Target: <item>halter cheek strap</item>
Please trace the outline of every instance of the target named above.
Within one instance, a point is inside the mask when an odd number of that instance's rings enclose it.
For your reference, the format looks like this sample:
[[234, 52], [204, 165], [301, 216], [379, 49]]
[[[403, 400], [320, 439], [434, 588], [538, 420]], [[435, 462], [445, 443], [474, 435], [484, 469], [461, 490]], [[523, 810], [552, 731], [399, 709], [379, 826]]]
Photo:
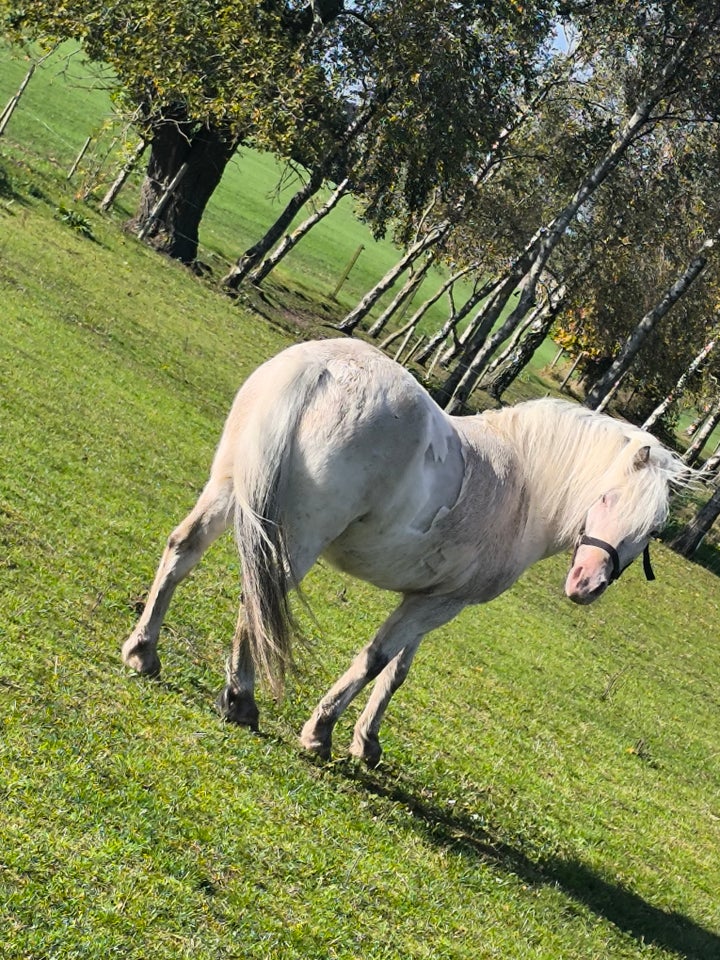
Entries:
[[643, 569], [647, 580], [652, 581], [656, 579], [652, 566], [650, 556], [649, 544], [646, 545], [643, 551]]
[[[605, 551], [610, 557], [612, 564], [612, 571], [609, 582], [613, 582], [619, 578], [622, 572], [617, 551], [612, 545], [598, 538], [587, 536], [583, 534], [578, 541], [577, 546], [586, 545], [597, 547]], [[651, 581], [656, 579], [651, 564], [649, 548], [648, 543], [643, 550], [643, 570], [647, 580]]]

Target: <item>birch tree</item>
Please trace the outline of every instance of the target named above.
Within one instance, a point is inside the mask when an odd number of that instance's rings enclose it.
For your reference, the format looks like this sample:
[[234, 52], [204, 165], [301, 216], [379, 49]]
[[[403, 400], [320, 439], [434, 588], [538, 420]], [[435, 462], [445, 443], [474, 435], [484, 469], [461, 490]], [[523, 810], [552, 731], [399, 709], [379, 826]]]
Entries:
[[[402, 336], [414, 332], [430, 308], [447, 293], [452, 305], [453, 301], [453, 289], [456, 283], [473, 270], [473, 265], [468, 265], [450, 274], [432, 295], [426, 299], [414, 313], [406, 324], [387, 337], [381, 345], [382, 350], [386, 348]], [[373, 334], [373, 326], [368, 331], [369, 336]], [[423, 348], [423, 355], [427, 349]]]
[[670, 408], [683, 394], [687, 384], [692, 376], [706, 360], [717, 344], [717, 339], [713, 338], [706, 343], [677, 381], [674, 387], [641, 425], [643, 429], [650, 430], [667, 412]]
[[[565, 77], [557, 75], [554, 64], [535, 79], [541, 88], [533, 89], [533, 96], [526, 100], [517, 90], [516, 101], [508, 112], [505, 124], [495, 134], [484, 154], [478, 152], [485, 144], [474, 144], [472, 157], [455, 168], [450, 168], [453, 174], [450, 184], [444, 186], [443, 191], [447, 199], [444, 204], [432, 203], [423, 213], [418, 222], [407, 216], [407, 211], [400, 213], [395, 209], [395, 216], [400, 223], [399, 238], [406, 250], [396, 265], [368, 292], [338, 326], [342, 332], [351, 334], [384, 294], [413, 263], [427, 251], [440, 247], [448, 249], [448, 258], [457, 261], [468, 261], [475, 258], [469, 251], [478, 244], [478, 231], [468, 230], [467, 224], [472, 223], [477, 204], [478, 193], [494, 181], [512, 147], [514, 137], [533, 115], [538, 106]], [[412, 242], [407, 242], [410, 225], [413, 233]], [[372, 203], [369, 212], [372, 220], [376, 214]], [[513, 223], [518, 217], [510, 217], [507, 222]], [[379, 225], [384, 227], [384, 218]]]
[[349, 193], [349, 178], [346, 177], [337, 184], [327, 200], [319, 206], [289, 234], [285, 235], [282, 239], [249, 274], [250, 279], [254, 284], [259, 286], [262, 282], [309, 231], [331, 213], [343, 197]]
[[585, 399], [585, 405], [591, 408], [597, 408], [617, 382], [625, 375], [652, 331], [655, 327], [687, 292], [706, 267], [711, 252], [720, 238], [720, 230], [703, 242], [680, 276], [666, 291], [658, 303], [643, 316], [626, 340], [621, 349], [606, 372], [593, 384]]
[[[257, 241], [241, 256], [222, 280], [223, 285], [233, 290], [238, 288], [244, 278], [258, 267], [262, 259], [279, 241], [296, 216], [312, 197], [317, 195], [328, 177], [334, 173], [341, 172], [341, 181], [347, 185], [349, 181], [348, 170], [353, 164], [353, 149], [384, 97], [381, 93], [376, 101], [370, 103], [358, 112], [343, 133], [311, 171], [306, 181], [293, 195], [263, 236]], [[309, 231], [307, 225], [303, 233]]]
[[720, 423], [720, 397], [715, 397], [710, 406], [706, 416], [702, 423], [695, 432], [691, 443], [684, 453], [683, 458], [688, 465], [692, 465], [696, 463], [704, 448], [716, 428]]
[[[613, 172], [633, 144], [661, 118], [697, 63], [704, 59], [720, 18], [720, 10], [713, 8], [698, 13], [684, 24], [684, 32], [678, 44], [677, 38], [664, 49], [643, 85], [645, 89], [637, 99], [631, 112], [621, 124], [609, 147], [581, 181], [569, 201], [549, 223], [538, 229], [508, 270], [505, 282], [498, 293], [488, 305], [476, 337], [470, 339], [459, 356], [438, 397], [448, 411], [461, 409], [495, 349], [506, 339], [523, 319], [535, 301], [537, 286], [551, 256], [564, 238], [569, 226], [604, 182]], [[519, 290], [519, 299], [499, 328], [488, 338], [489, 332], [509, 305], [510, 297]]]
[[685, 557], [690, 558], [694, 555], [704, 539], [712, 528], [720, 513], [720, 486], [716, 486], [711, 496], [699, 509], [695, 515], [675, 537], [670, 543], [671, 548]]
[[[372, 216], [379, 225], [398, 210], [419, 210], [445, 171], [461, 165], [471, 143], [490, 141], [510, 108], [515, 87], [532, 69], [537, 47], [550, 30], [554, 0], [529, 0], [523, 6], [510, 0], [439, 5], [433, 0], [364, 0], [346, 5], [343, 0], [193, 0], [192, 4], [180, 1], [134, 0], [108, 6], [77, 0], [56, 4], [30, 0], [20, 5], [0, 0], [0, 17], [14, 37], [78, 41], [90, 57], [111, 66], [127, 101], [140, 110], [139, 126], [150, 145], [147, 170], [133, 224], [156, 248], [189, 264], [196, 256], [199, 225], [207, 204], [239, 144], [255, 145], [314, 170], [346, 129], [348, 105], [391, 85], [393, 93], [375, 137], [376, 150], [367, 158], [367, 183], [373, 185]], [[170, 183], [177, 186], [162, 212], [146, 227], [149, 215]]]
[[487, 369], [480, 384], [495, 400], [499, 400], [510, 385], [529, 364], [536, 351], [546, 338], [561, 306], [567, 289], [563, 284], [547, 292], [544, 302], [531, 315], [525, 327], [521, 328], [506, 349]]

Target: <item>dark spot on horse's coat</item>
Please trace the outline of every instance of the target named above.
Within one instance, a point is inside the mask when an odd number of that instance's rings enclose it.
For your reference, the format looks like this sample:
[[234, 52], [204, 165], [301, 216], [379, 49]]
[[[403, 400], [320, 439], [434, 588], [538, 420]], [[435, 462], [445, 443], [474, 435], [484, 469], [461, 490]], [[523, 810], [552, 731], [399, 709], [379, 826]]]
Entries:
[[184, 535], [178, 533], [178, 529], [173, 532], [168, 539], [168, 549], [173, 550], [182, 547], [185, 549], [193, 549], [197, 542], [202, 525], [202, 521], [198, 518], [190, 527]]

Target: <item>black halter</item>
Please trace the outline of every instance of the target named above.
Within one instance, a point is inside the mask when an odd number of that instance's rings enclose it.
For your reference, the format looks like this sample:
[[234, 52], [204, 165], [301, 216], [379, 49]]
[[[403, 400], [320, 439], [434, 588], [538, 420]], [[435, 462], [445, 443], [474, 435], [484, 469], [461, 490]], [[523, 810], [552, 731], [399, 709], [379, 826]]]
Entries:
[[[581, 545], [585, 545], [594, 546], [604, 550], [609, 556], [611, 560], [613, 568], [609, 582], [613, 582], [619, 578], [624, 568], [621, 569], [618, 553], [615, 547], [603, 540], [594, 537], [586, 536], [583, 532], [577, 542], [576, 549]], [[656, 580], [651, 563], [648, 543], [643, 550], [643, 568], [647, 581]]]

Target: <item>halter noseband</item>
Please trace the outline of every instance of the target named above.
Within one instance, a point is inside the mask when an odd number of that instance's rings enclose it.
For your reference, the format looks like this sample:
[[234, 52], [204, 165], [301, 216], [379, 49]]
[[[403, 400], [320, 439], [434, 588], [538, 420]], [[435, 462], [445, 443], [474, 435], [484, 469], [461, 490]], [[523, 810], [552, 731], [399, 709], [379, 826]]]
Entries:
[[[613, 582], [619, 578], [624, 568], [621, 569], [618, 553], [615, 547], [603, 540], [582, 534], [577, 542], [575, 553], [580, 545], [587, 545], [597, 547], [605, 551], [610, 557], [612, 564], [612, 571], [609, 582]], [[647, 580], [651, 581], [656, 579], [651, 564], [649, 548], [649, 544], [646, 544], [643, 553], [643, 570]]]

